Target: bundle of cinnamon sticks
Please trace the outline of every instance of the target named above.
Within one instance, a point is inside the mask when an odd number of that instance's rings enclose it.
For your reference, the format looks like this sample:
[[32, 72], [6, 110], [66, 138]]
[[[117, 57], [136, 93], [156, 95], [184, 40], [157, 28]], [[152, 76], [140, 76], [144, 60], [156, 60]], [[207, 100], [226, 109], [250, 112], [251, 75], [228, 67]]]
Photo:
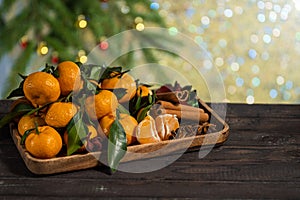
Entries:
[[176, 115], [179, 119], [183, 120], [192, 121], [196, 121], [200, 123], [203, 123], [208, 121], [209, 119], [209, 115], [203, 109], [186, 105], [180, 104], [181, 103], [175, 104], [167, 101], [159, 100], [154, 105], [151, 109], [152, 112], [157, 115], [165, 114], [169, 114]]

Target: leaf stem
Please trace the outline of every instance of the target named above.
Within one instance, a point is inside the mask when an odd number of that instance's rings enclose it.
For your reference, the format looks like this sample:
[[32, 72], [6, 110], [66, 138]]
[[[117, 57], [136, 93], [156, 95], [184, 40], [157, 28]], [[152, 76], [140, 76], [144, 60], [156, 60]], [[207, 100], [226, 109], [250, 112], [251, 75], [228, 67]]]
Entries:
[[34, 121], [36, 134], [39, 135], [40, 133], [38, 129], [38, 125], [37, 121]]
[[[49, 102], [51, 103], [48, 103], [40, 107], [34, 109], [27, 113], [27, 115], [30, 115], [36, 112], [37, 112], [42, 109], [48, 106], [53, 103], [55, 103], [53, 102]], [[61, 98], [56, 101], [55, 102], [60, 102], [66, 98], [64, 97]]]

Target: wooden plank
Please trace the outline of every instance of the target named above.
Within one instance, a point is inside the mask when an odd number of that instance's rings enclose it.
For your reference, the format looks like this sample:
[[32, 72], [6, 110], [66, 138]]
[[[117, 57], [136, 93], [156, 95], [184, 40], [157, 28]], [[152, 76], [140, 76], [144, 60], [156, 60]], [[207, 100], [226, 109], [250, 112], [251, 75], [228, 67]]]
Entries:
[[[54, 190], [57, 197], [78, 197], [83, 196], [98, 197], [102, 196], [111, 197], [182, 197], [229, 198], [295, 198], [299, 193], [299, 163], [294, 160], [294, 162], [283, 161], [275, 159], [271, 156], [265, 162], [265, 156], [259, 157], [259, 160], [255, 159], [259, 151], [263, 151], [266, 156], [272, 149], [253, 148], [233, 147], [222, 146], [221, 153], [212, 152], [206, 159], [196, 160], [196, 152], [186, 154], [180, 159], [168, 167], [155, 172], [144, 174], [135, 174], [120, 172], [110, 176], [92, 169], [69, 173], [50, 176], [40, 176], [38, 177], [26, 174], [21, 175], [16, 179], [14, 175], [6, 176], [1, 175], [0, 196], [14, 194], [33, 196], [42, 188], [48, 188], [42, 191], [43, 196], [49, 197], [53, 195]], [[283, 148], [274, 152], [275, 157]], [[242, 154], [244, 159], [240, 159]], [[258, 187], [261, 189], [257, 192]], [[222, 190], [218, 190], [221, 186]], [[208, 189], [210, 192], [206, 193]]]
[[[300, 152], [297, 145], [286, 147], [264, 147], [254, 146], [250, 147], [238, 146], [229, 146], [225, 145], [213, 150], [204, 159], [199, 159], [198, 155], [198, 151], [187, 153], [182, 156], [175, 162], [163, 169], [148, 173], [148, 178], [153, 179], [159, 178], [163, 181], [170, 181], [183, 180], [198, 181], [200, 177], [200, 181], [253, 181], [257, 180], [266, 181], [280, 181], [285, 182], [290, 181], [295, 182], [299, 181], [300, 173], [300, 164], [298, 160]], [[79, 179], [84, 177], [84, 179], [108, 179], [111, 181], [119, 179], [141, 179], [145, 178], [145, 173], [137, 174], [127, 173], [119, 171], [115, 174], [111, 176], [105, 174], [103, 166], [90, 170], [86, 170], [62, 174], [50, 177], [57, 178], [62, 178]], [[1, 177], [13, 177], [14, 173], [5, 173], [10, 169], [14, 172], [18, 171], [18, 174], [22, 177], [28, 178], [28, 172], [24, 169], [24, 165], [16, 166], [16, 163], [21, 163], [21, 159], [17, 157], [16, 150], [11, 149], [6, 151], [7, 155], [14, 155], [13, 157], [1, 156], [0, 159], [4, 161], [5, 165], [0, 165], [0, 173]], [[40, 177], [49, 178], [48, 176], [38, 176]], [[169, 157], [165, 157], [166, 162]], [[30, 177], [35, 177], [32, 173]]]
[[292, 132], [297, 131], [297, 127], [298, 129], [300, 125], [300, 118], [289, 118], [291, 119], [285, 118], [272, 118], [268, 117], [264, 118], [253, 118], [249, 117], [245, 118], [239, 117], [232, 117], [225, 120], [231, 125], [229, 126], [234, 126], [236, 130], [266, 130], [264, 131], [271, 130], [291, 131]]
[[[190, 198], [213, 199], [220, 198], [224, 199], [228, 198], [233, 199], [262, 199], [266, 198], [277, 199], [297, 199], [299, 194], [296, 189], [300, 189], [292, 185], [295, 183], [269, 182], [263, 182], [259, 181], [249, 182], [214, 182], [216, 181], [201, 182], [183, 181], [179, 180], [176, 182], [161, 182], [160, 179], [148, 181], [143, 180], [133, 182], [129, 180], [120, 180], [112, 182], [107, 180], [85, 180], [84, 184], [82, 184], [82, 180], [74, 180], [70, 181], [66, 179], [56, 180], [47, 180], [46, 184], [44, 179], [35, 179], [34, 181], [21, 179], [18, 183], [10, 180], [4, 180], [2, 185], [0, 185], [0, 192], [1, 196], [12, 196], [27, 197], [40, 195], [42, 197], [79, 198], [81, 199], [85, 197], [107, 197], [111, 198], [116, 197], [121, 198], [138, 197], [165, 198], [169, 197], [178, 198]], [[46, 187], [39, 187], [43, 185]]]
[[235, 117], [256, 118], [289, 118], [300, 119], [300, 104], [259, 104], [251, 105], [245, 104], [233, 103], [231, 104], [227, 104], [227, 117]]
[[299, 135], [300, 128], [300, 124], [299, 119], [291, 119], [287, 120], [283, 118], [240, 118], [234, 117], [227, 120], [232, 130], [229, 139], [232, 142], [236, 145], [241, 144], [246, 145], [250, 144], [263, 145], [275, 145], [300, 144], [300, 133]]

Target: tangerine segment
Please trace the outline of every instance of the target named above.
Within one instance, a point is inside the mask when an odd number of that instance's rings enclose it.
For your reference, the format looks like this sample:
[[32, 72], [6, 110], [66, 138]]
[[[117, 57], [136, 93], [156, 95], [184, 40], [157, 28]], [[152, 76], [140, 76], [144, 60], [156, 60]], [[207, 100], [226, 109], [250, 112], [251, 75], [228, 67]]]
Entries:
[[46, 123], [50, 126], [57, 128], [62, 128], [66, 126], [77, 112], [77, 108], [73, 103], [69, 102], [56, 102], [51, 105], [46, 114], [45, 119]]
[[25, 141], [25, 147], [27, 151], [37, 158], [43, 158], [41, 159], [51, 158], [55, 157], [60, 151], [62, 147], [62, 139], [58, 132], [53, 128], [49, 126], [40, 126], [42, 127], [37, 127], [38, 131], [34, 130], [28, 135]]
[[72, 91], [78, 91], [80, 88], [82, 84], [81, 75], [80, 69], [77, 64], [71, 61], [65, 61], [58, 64], [57, 69], [59, 76], [57, 79], [59, 81], [61, 92], [61, 94], [65, 96], [69, 94]]
[[108, 90], [101, 90], [98, 94], [87, 97], [86, 101], [85, 102], [85, 108], [87, 113], [92, 120], [96, 120], [101, 118], [106, 115], [115, 115], [118, 104], [118, 101], [116, 96], [115, 95], [115, 94]]
[[60, 87], [58, 80], [52, 75], [48, 73], [44, 72], [35, 72], [31, 74], [25, 79], [23, 86], [23, 89], [25, 97], [36, 107], [45, 105], [45, 104], [53, 102], [57, 100], [61, 94]]
[[41, 126], [46, 125], [46, 122], [39, 116], [29, 115], [26, 115], [22, 116], [18, 123], [18, 131], [21, 136], [25, 135], [24, 134], [27, 130], [35, 128], [37, 124], [37, 126]]
[[150, 116], [146, 116], [138, 125], [137, 127], [136, 134], [137, 141], [142, 144], [151, 143], [160, 142], [161, 140], [156, 129], [155, 120]]
[[119, 100], [120, 103], [128, 102], [129, 100], [135, 96], [137, 87], [136, 88], [136, 83], [133, 77], [130, 75], [126, 73], [124, 74], [119, 74], [111, 78], [104, 79], [101, 83], [101, 88], [106, 89], [115, 89], [122, 88], [126, 89], [126, 94], [122, 97]]

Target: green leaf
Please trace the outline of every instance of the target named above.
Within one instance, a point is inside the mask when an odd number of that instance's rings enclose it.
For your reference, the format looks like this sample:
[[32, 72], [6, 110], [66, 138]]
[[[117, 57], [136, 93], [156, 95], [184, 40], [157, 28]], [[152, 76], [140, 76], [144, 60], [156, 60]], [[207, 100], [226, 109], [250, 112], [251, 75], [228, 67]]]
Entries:
[[17, 74], [24, 80], [28, 77], [19, 73]]
[[130, 115], [130, 112], [121, 104], [119, 104], [117, 109], [121, 112], [119, 113], [124, 113]]
[[19, 74], [18, 74], [23, 80], [21, 81], [18, 87], [18, 88], [15, 89], [11, 92], [10, 93], [7, 97], [7, 99], [14, 98], [12, 97], [17, 97], [24, 96], [23, 88], [24, 82], [27, 76], [26, 76]]
[[122, 67], [120, 66], [118, 67], [109, 67], [105, 68], [104, 72], [103, 72], [99, 81], [100, 82], [105, 79], [110, 78], [112, 78], [111, 74], [112, 72], [116, 72], [121, 73], [122, 69]]
[[34, 128], [26, 130], [22, 137], [21, 136], [20, 144], [23, 145], [24, 144], [26, 139], [32, 131], [36, 129], [37, 128]]
[[88, 133], [88, 128], [84, 121], [83, 120], [83, 116], [82, 112], [78, 112], [72, 119], [67, 126], [68, 140], [67, 151], [67, 155], [70, 155], [77, 151], [83, 144], [82, 141], [83, 140], [85, 139]]
[[77, 61], [74, 63], [77, 64], [77, 65], [80, 69], [83, 65], [81, 62]]
[[110, 91], [114, 93], [118, 100], [122, 98], [126, 93], [127, 95], [127, 89], [123, 88], [117, 88], [110, 90]]
[[44, 69], [40, 70], [43, 72], [44, 72], [48, 73], [53, 74], [56, 69], [55, 67], [46, 63]]
[[19, 113], [24, 112], [28, 112], [34, 109], [35, 109], [31, 104], [25, 103], [20, 103], [18, 104], [13, 108], [11, 112], [21, 112]]
[[87, 65], [81, 65], [80, 68], [82, 74], [84, 74], [87, 79], [88, 79], [96, 80], [98, 83], [99, 78], [100, 80], [101, 75], [105, 69], [103, 69], [105, 68], [99, 65], [95, 65], [89, 64]]
[[96, 85], [93, 83], [87, 80], [84, 82], [83, 90], [87, 93], [85, 94], [89, 94], [91, 91], [91, 93], [95, 93], [96, 90], [97, 92], [98, 86], [99, 85]]
[[143, 108], [140, 109], [142, 110], [138, 113], [137, 117], [137, 121], [138, 123], [142, 121], [147, 115], [147, 112], [151, 109], [152, 105], [153, 104], [149, 105]]
[[133, 97], [130, 101], [129, 108], [129, 112], [130, 110], [131, 115], [137, 118], [139, 117], [137, 116], [141, 109], [142, 109], [146, 108], [148, 111], [155, 102], [155, 93], [151, 94], [147, 94], [149, 95], [147, 96], [142, 97], [142, 91], [140, 91], [140, 95], [139, 96], [137, 95]]
[[58, 69], [55, 69], [52, 74], [55, 78], [59, 78], [60, 75]]
[[2, 118], [1, 117], [0, 124], [0, 128], [1, 128], [5, 125], [11, 122], [14, 118], [24, 115], [24, 114], [29, 112], [33, 110], [35, 108], [28, 104], [19, 104], [17, 105], [16, 105], [14, 109], [9, 113]]
[[116, 171], [120, 161], [124, 156], [126, 152], [127, 148], [127, 145], [126, 134], [123, 128], [118, 119], [116, 119], [111, 126], [109, 135], [108, 152], [108, 165], [111, 169], [113, 173], [114, 172]]
[[[134, 107], [136, 111], [140, 109], [141, 105], [140, 105], [142, 100], [141, 96], [138, 96], [137, 100], [135, 104], [135, 107]], [[141, 95], [142, 95], [142, 94], [141, 93]]]
[[15, 97], [19, 97], [24, 96], [23, 88], [19, 88], [21, 87], [17, 88], [12, 91], [11, 92], [6, 98], [9, 99]]

